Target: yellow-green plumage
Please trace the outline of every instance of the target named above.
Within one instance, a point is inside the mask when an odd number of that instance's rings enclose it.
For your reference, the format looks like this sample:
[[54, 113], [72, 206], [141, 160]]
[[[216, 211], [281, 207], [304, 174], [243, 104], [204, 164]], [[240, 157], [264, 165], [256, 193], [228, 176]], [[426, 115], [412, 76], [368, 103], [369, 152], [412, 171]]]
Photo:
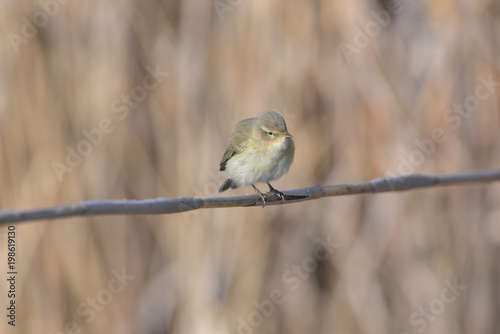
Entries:
[[229, 188], [235, 188], [252, 185], [259, 182], [267, 183], [272, 191], [279, 193], [268, 183], [277, 179], [287, 172], [293, 160], [294, 154], [294, 145], [292, 137], [288, 132], [285, 121], [281, 115], [273, 111], [266, 111], [258, 117], [244, 120], [237, 124], [233, 133], [231, 136], [229, 144], [220, 162], [220, 171], [226, 170], [228, 177], [226, 181], [221, 185], [219, 192], [225, 191]]

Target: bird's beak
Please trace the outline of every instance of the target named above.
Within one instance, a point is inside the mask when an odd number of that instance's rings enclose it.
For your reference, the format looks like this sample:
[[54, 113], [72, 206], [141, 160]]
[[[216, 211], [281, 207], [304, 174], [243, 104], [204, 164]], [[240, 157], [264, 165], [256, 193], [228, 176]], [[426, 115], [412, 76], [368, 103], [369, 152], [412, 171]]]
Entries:
[[286, 132], [284, 134], [283, 132], [283, 137], [288, 137], [292, 138], [293, 137], [290, 133]]

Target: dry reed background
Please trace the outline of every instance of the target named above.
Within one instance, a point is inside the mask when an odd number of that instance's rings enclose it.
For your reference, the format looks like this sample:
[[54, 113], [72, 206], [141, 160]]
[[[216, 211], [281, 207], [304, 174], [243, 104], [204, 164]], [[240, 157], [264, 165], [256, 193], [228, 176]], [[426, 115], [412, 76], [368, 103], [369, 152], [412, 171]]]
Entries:
[[[499, 84], [484, 88], [481, 80], [500, 81], [500, 1], [396, 1], [400, 6], [389, 24], [377, 23], [371, 11], [390, 10], [391, 1], [129, 1], [42, 1], [3, 1], [0, 5], [1, 60], [0, 71], [0, 208], [21, 209], [57, 205], [97, 198], [126, 199], [189, 196], [214, 196], [224, 175], [217, 167], [233, 125], [270, 108], [283, 114], [296, 143], [296, 158], [289, 173], [273, 185], [280, 189], [354, 182], [402, 172], [448, 173], [500, 166]], [[396, 194], [331, 198], [280, 207], [207, 210], [166, 216], [77, 218], [18, 224], [18, 315], [16, 328], [7, 327], [3, 302], [0, 331], [21, 333], [221, 333], [494, 333], [500, 326], [500, 187], [495, 184], [429, 189]], [[78, 149], [92, 150], [59, 181], [52, 164], [56, 161], [65, 164], [67, 148]], [[138, 95], [151, 67], [169, 73], [144, 96]], [[318, 238], [336, 243], [325, 261], [312, 260], [318, 250]], [[83, 131], [97, 130], [105, 119], [107, 132], [89, 148]], [[26, 20], [42, 22], [47, 9], [47, 23], [25, 39], [22, 30]], [[473, 106], [469, 114], [450, 113], [448, 109], [463, 102]], [[113, 270], [135, 277], [121, 286], [113, 280]], [[283, 303], [270, 307], [267, 301], [277, 290], [284, 292]], [[128, 113], [120, 98], [133, 92]], [[339, 47], [359, 46], [348, 58]], [[6, 272], [6, 254], [1, 257], [2, 272]], [[477, 89], [488, 97], [474, 100]], [[2, 278], [2, 301], [6, 301], [5, 282]], [[455, 282], [461, 285], [455, 292], [447, 286]], [[434, 133], [441, 142], [428, 145]], [[251, 187], [230, 194], [252, 193]], [[426, 141], [427, 153], [415, 141]], [[6, 228], [2, 228], [1, 241], [5, 246]], [[369, 30], [362, 39], [356, 29]], [[311, 269], [296, 274], [297, 266]], [[13, 33], [25, 40], [16, 44]], [[58, 4], [44, 10], [42, 3]], [[260, 312], [257, 304], [268, 308]]]

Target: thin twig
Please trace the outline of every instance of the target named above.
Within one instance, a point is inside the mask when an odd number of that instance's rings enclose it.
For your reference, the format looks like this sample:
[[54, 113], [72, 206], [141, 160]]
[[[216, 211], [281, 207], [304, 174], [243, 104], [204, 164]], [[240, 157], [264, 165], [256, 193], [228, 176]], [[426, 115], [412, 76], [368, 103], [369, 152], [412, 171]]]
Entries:
[[[172, 199], [164, 198], [141, 200], [88, 200], [76, 204], [29, 210], [6, 210], [0, 211], [0, 224], [25, 221], [59, 218], [74, 216], [117, 215], [140, 215], [177, 213], [204, 208], [216, 208], [261, 206], [262, 202], [258, 195], [249, 195], [245, 196], [222, 197], [210, 198], [182, 197]], [[266, 205], [287, 204], [324, 197], [368, 193], [377, 193], [395, 191], [403, 191], [417, 188], [479, 182], [496, 181], [500, 180], [500, 170], [486, 170], [482, 171], [440, 175], [409, 174], [375, 179], [367, 182], [330, 186], [302, 188], [282, 192], [285, 196], [284, 202], [276, 194], [266, 193]]]

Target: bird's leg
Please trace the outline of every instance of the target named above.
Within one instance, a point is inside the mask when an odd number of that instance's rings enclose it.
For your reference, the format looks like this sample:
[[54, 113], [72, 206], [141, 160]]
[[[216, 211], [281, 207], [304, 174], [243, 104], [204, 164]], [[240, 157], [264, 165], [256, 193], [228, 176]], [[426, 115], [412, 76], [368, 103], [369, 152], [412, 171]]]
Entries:
[[269, 186], [270, 192], [271, 192], [281, 198], [281, 201], [284, 202], [284, 194], [273, 187], [271, 185], [268, 181], [267, 184]]
[[262, 201], [263, 205], [262, 208], [264, 208], [266, 203], [266, 199], [264, 194], [258, 189], [256, 188], [254, 184], [252, 184], [252, 186], [257, 193], [260, 197]]

